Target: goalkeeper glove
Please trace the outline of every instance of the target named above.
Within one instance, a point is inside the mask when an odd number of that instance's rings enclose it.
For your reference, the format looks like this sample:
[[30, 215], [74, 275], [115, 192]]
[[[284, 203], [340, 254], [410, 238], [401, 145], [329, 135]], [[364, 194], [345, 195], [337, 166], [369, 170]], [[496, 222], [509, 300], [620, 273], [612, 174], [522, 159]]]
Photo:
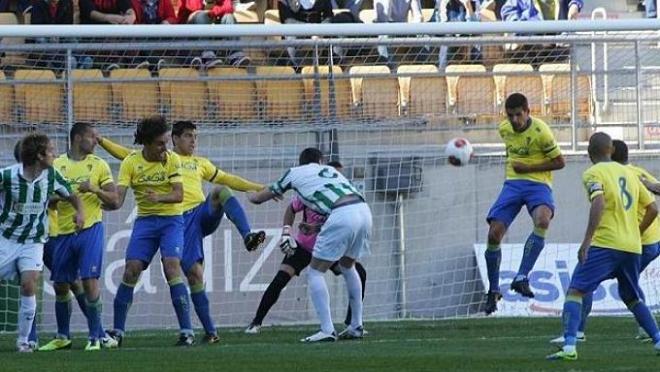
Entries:
[[290, 256], [294, 254], [297, 247], [297, 243], [295, 239], [290, 235], [290, 226], [284, 226], [283, 229], [279, 245], [281, 252], [287, 256]]

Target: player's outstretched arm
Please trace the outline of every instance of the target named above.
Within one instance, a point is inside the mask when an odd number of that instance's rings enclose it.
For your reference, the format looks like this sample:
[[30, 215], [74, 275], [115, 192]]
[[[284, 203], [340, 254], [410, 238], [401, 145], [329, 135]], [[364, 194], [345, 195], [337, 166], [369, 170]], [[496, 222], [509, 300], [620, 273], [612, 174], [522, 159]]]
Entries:
[[530, 165], [519, 162], [514, 162], [512, 165], [514, 171], [519, 174], [530, 173], [559, 170], [565, 167], [565, 161], [562, 155], [560, 155], [554, 158], [549, 159], [544, 162], [537, 164]]
[[270, 188], [263, 188], [263, 189], [257, 192], [252, 193], [252, 192], [247, 194], [247, 197], [250, 202], [254, 204], [260, 204], [267, 201], [278, 197], [279, 195], [274, 193]]
[[98, 144], [104, 149], [112, 156], [119, 160], [122, 160], [128, 156], [133, 150], [116, 143], [102, 136], [98, 136], [97, 139]]
[[109, 183], [101, 187], [96, 186], [92, 185], [89, 181], [85, 181], [79, 185], [78, 190], [80, 192], [89, 192], [94, 194], [101, 200], [104, 210], [114, 210], [118, 209], [118, 197], [116, 187], [114, 182]]
[[654, 194], [656, 195], [660, 195], [660, 183], [655, 183], [648, 179], [640, 176], [640, 180], [642, 183], [646, 188], [648, 190]]
[[236, 175], [229, 173], [223, 172], [217, 176], [213, 179], [213, 183], [227, 186], [234, 190], [239, 191], [245, 192], [252, 191], [259, 191], [265, 188], [265, 185], [253, 182]]

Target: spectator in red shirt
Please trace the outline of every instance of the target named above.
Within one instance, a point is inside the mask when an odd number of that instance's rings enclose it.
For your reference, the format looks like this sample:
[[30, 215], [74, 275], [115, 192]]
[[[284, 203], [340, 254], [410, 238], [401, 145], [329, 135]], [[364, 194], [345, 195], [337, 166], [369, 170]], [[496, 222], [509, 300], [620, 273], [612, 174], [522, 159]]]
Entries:
[[179, 23], [173, 7], [171, 0], [131, 0], [132, 6], [136, 17], [135, 24], [174, 24]]

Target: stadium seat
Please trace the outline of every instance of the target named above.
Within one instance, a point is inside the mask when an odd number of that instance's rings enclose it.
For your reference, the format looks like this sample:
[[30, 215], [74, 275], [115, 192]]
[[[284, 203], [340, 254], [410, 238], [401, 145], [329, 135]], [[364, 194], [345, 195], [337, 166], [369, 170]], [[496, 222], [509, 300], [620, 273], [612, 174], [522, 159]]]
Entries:
[[[49, 70], [17, 70], [14, 75], [15, 87], [15, 94], [16, 102], [22, 115], [22, 121], [30, 123], [48, 122], [55, 123], [60, 123], [63, 121], [62, 110], [62, 97], [63, 85], [59, 82], [55, 82], [56, 77], [53, 71]], [[20, 83], [21, 80], [36, 80], [53, 81], [53, 83]]]
[[414, 76], [416, 74], [437, 74], [439, 69], [434, 65], [401, 65], [397, 71], [399, 75], [413, 75], [413, 76], [402, 76], [398, 77], [400, 89], [400, 100], [402, 108], [404, 108], [409, 116], [414, 117], [426, 115], [438, 116], [439, 115], [446, 115], [447, 107], [447, 84], [445, 76]]
[[[544, 106], [543, 83], [540, 75], [529, 75], [530, 72], [534, 72], [533, 66], [526, 64], [498, 64], [493, 67], [493, 71], [497, 88], [498, 96], [498, 106], [504, 111], [504, 103], [506, 99], [510, 94], [518, 92], [523, 94], [527, 97], [532, 115], [545, 115]], [[528, 73], [525, 75], [516, 75], [519, 73]]]
[[76, 80], [85, 79], [103, 79], [103, 74], [101, 70], [95, 69], [84, 70], [80, 69], [72, 70], [73, 88], [73, 98], [74, 116], [75, 120], [90, 121], [110, 122], [111, 118], [112, 96], [110, 84], [107, 82], [81, 82]]
[[[423, 22], [429, 22], [431, 19], [435, 11], [435, 9], [433, 8], [423, 8], [422, 11]], [[410, 18], [410, 13], [409, 16]]]
[[[8, 84], [0, 84], [0, 123], [7, 124], [13, 122], [13, 117], [12, 113], [14, 105], [14, 96], [13, 87]], [[4, 73], [0, 70], [0, 82], [6, 81]]]
[[257, 24], [260, 23], [259, 21], [258, 13], [252, 10], [243, 10], [235, 9], [233, 13], [233, 14], [236, 19], [237, 23]]
[[[548, 114], [554, 117], [570, 117], [572, 104], [571, 103], [571, 81], [570, 64], [544, 64], [539, 67], [544, 83], [544, 93]], [[582, 74], [577, 74], [577, 81], [576, 97], [577, 103], [577, 114], [580, 119], [589, 118], [592, 114], [591, 91], [591, 85], [589, 76]]]
[[[350, 80], [346, 78], [335, 78], [334, 81], [335, 104], [337, 117], [342, 118], [349, 118], [352, 108], [351, 89]], [[329, 66], [319, 66], [318, 72], [320, 76], [318, 80], [320, 114], [323, 116], [330, 116], [330, 83], [328, 76], [330, 70]], [[315, 84], [316, 79], [312, 77], [308, 77], [303, 79], [305, 94], [305, 101], [308, 105], [308, 112], [314, 113], [314, 99], [316, 95]], [[302, 69], [302, 75], [314, 75], [314, 66], [307, 66]], [[332, 71], [334, 75], [342, 75], [343, 73], [340, 67], [334, 65]]]
[[455, 114], [461, 116], [468, 116], [477, 118], [492, 118], [498, 116], [495, 104], [496, 100], [496, 93], [495, 84], [493, 78], [489, 76], [473, 76], [476, 74], [482, 74], [486, 73], [486, 68], [481, 65], [449, 65], [446, 69], [446, 73], [452, 76], [447, 76], [448, 86], [448, 101], [451, 111]]
[[202, 121], [206, 118], [205, 105], [207, 101], [207, 92], [205, 83], [198, 80], [199, 74], [197, 70], [190, 68], [162, 68], [159, 72], [160, 79], [175, 78], [182, 78], [187, 81], [175, 81], [159, 80], [159, 85], [161, 96], [161, 102], [168, 110], [170, 120], [181, 120]]
[[[156, 81], [122, 82], [112, 82], [113, 103], [120, 109], [120, 121], [127, 122], [131, 122], [160, 112], [158, 94], [158, 85]], [[110, 78], [126, 80], [134, 79], [139, 80], [152, 78], [148, 69], [116, 69], [111, 71]]]
[[[259, 98], [259, 102], [263, 102], [263, 107], [265, 119], [278, 121], [285, 120], [297, 120], [301, 118], [302, 114], [302, 110], [303, 94], [304, 90], [302, 81], [292, 67], [284, 66], [275, 66], [271, 67], [256, 67], [256, 74], [265, 78], [256, 81], [257, 94]], [[283, 80], [274, 80], [270, 78], [276, 76], [290, 78]]]
[[376, 18], [376, 11], [373, 9], [364, 9], [359, 12], [359, 17], [360, 21], [366, 24], [374, 23], [374, 22]]
[[[257, 113], [256, 88], [254, 80], [225, 80], [221, 81], [207, 81], [210, 102], [217, 108], [216, 118], [221, 121], [236, 121], [257, 120]], [[248, 75], [245, 69], [229, 67], [215, 68], [208, 71], [208, 77], [239, 77]]]
[[[13, 67], [25, 65], [26, 57], [22, 52], [0, 52], [0, 66], [11, 66]], [[4, 12], [0, 14], [0, 25], [18, 25], [19, 21], [17, 17], [14, 13]], [[4, 38], [0, 38], [0, 50], [2, 49], [2, 45], [9, 45], [24, 44], [25, 40], [24, 38], [12, 38], [6, 37]]]
[[354, 105], [361, 106], [362, 115], [366, 118], [371, 119], [382, 119], [399, 117], [399, 86], [397, 78], [393, 75], [390, 75], [390, 69], [386, 66], [355, 66], [350, 69], [350, 75], [385, 74], [389, 76], [369, 77], [355, 77], [351, 78]]

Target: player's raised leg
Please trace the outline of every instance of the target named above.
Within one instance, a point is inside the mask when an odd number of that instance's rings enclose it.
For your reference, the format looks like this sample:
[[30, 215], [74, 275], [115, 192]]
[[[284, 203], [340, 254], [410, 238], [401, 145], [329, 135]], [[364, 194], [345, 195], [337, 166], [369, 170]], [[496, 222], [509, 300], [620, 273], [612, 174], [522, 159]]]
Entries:
[[220, 217], [216, 223], [213, 219], [203, 225], [202, 229], [205, 237], [214, 231], [219, 223], [223, 212], [234, 225], [240, 233], [246, 248], [249, 252], [255, 250], [265, 241], [266, 236], [264, 231], [252, 232], [248, 218], [241, 204], [228, 187], [218, 186], [213, 189], [209, 195], [212, 211], [219, 211]]

